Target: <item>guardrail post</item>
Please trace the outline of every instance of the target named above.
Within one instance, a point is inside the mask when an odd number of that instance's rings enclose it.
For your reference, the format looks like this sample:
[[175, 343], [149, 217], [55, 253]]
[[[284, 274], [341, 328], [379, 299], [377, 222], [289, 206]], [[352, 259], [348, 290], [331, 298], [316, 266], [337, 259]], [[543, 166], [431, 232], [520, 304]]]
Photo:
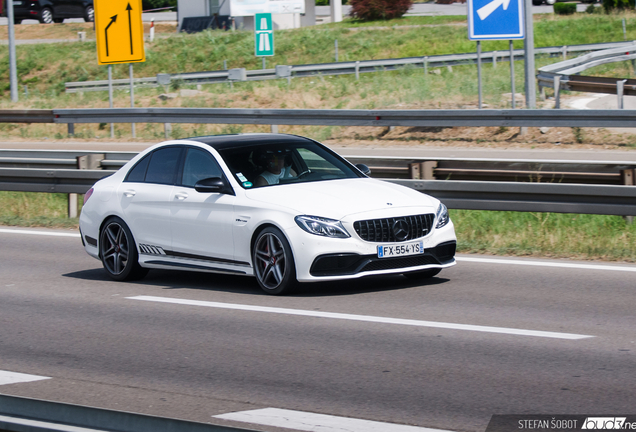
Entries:
[[428, 73], [428, 56], [425, 56], [423, 59], [423, 64], [425, 77]]
[[624, 109], [624, 86], [627, 81], [628, 80], [620, 80], [622, 81], [617, 81], [617, 101], [618, 109]]
[[77, 218], [78, 216], [78, 194], [76, 193], [69, 193], [68, 196], [68, 217], [71, 218]]
[[271, 133], [277, 133], [275, 134], [279, 133], [278, 126], [279, 125], [271, 125], [270, 129], [271, 131]]
[[560, 77], [561, 76], [557, 75], [554, 78], [554, 85], [555, 109], [560, 109]]
[[492, 57], [493, 67], [494, 68], [498, 67], [497, 66], [497, 51], [493, 51]]
[[421, 179], [420, 174], [420, 163], [410, 163], [409, 166], [409, 170], [410, 178], [413, 179]]
[[171, 135], [172, 132], [172, 128], [171, 123], [164, 123], [164, 131], [165, 139], [169, 139]]
[[67, 131], [68, 137], [73, 137], [75, 132], [74, 131], [74, 123], [68, 123], [67, 126]]
[[359, 80], [359, 69], [360, 61], [356, 61], [355, 68], [355, 72], [356, 80]]
[[[623, 185], [632, 186], [636, 185], [636, 169], [625, 169], [621, 171], [621, 177]], [[625, 221], [630, 224], [633, 224], [634, 220], [634, 216], [624, 216]]]
[[426, 161], [422, 163], [421, 162], [420, 174], [422, 179], [427, 180], [435, 180], [434, 171], [437, 167], [438, 163], [438, 161]]
[[563, 60], [566, 60], [567, 58], [567, 46], [563, 46], [562, 49]]

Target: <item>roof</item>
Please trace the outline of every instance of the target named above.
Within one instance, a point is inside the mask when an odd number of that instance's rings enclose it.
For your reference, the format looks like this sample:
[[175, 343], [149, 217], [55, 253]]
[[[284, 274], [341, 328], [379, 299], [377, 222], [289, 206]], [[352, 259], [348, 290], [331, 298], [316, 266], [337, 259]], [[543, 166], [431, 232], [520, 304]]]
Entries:
[[295, 135], [266, 133], [256, 133], [252, 134], [237, 134], [215, 135], [187, 138], [183, 140], [202, 142], [209, 145], [218, 150], [259, 144], [272, 145], [286, 143], [285, 144], [315, 142], [307, 138]]

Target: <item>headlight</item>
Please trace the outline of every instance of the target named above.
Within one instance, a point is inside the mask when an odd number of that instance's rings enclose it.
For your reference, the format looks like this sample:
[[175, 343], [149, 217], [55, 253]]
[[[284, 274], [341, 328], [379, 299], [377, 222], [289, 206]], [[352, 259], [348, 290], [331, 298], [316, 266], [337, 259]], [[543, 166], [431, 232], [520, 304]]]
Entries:
[[297, 216], [295, 219], [296, 223], [305, 231], [312, 234], [321, 236], [337, 238], [349, 238], [350, 235], [342, 225], [340, 221], [336, 220], [313, 216]]
[[436, 218], [437, 222], [436, 225], [436, 229], [441, 228], [448, 224], [450, 220], [450, 219], [447, 207], [444, 204], [440, 203], [436, 213]]

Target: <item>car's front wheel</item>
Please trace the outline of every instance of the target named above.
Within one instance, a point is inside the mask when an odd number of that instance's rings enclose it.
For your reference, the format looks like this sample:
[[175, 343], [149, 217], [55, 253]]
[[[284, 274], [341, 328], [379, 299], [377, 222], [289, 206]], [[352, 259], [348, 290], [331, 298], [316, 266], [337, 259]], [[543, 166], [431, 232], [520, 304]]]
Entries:
[[123, 220], [117, 217], [113, 217], [107, 221], [104, 225], [100, 235], [100, 256], [105, 270], [112, 279], [120, 281], [140, 279], [147, 274], [148, 270], [141, 267], [138, 262], [138, 254], [135, 242], [130, 230]]
[[274, 295], [281, 295], [291, 293], [297, 284], [295, 273], [295, 266], [291, 248], [286, 238], [280, 230], [274, 227], [268, 227], [259, 233], [253, 247], [252, 255], [252, 259], [257, 280], [260, 286], [266, 293]]
[[40, 23], [49, 24], [53, 23], [53, 14], [50, 8], [43, 8], [40, 13], [40, 15], [39, 19]]

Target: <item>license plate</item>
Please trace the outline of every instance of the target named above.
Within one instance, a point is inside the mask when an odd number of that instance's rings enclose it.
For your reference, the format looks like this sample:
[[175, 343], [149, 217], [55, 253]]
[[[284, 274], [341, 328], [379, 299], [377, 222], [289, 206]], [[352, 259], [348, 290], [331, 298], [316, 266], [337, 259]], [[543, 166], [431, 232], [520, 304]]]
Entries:
[[405, 256], [414, 255], [425, 253], [424, 252], [423, 242], [414, 242], [412, 243], [407, 243], [394, 245], [378, 246], [378, 257], [382, 258]]

